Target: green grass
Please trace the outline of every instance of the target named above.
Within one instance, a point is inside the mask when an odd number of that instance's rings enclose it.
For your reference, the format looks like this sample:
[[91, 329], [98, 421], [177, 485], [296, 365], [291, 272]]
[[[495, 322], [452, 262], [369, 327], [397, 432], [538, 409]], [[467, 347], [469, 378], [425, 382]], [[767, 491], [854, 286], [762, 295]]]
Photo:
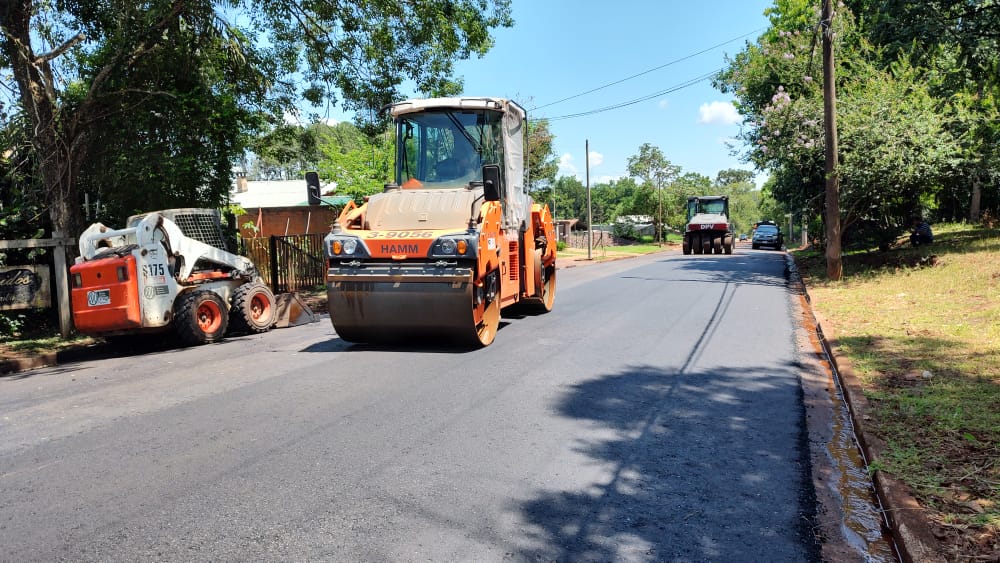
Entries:
[[905, 246], [886, 251], [851, 252], [843, 256], [844, 276], [838, 283], [825, 280], [825, 257], [811, 250], [794, 253], [815, 309], [831, 324], [841, 352], [851, 359], [873, 408], [871, 429], [889, 445], [876, 467], [909, 484], [922, 504], [934, 510], [935, 519], [970, 535], [1000, 538], [1000, 298], [1000, 231], [960, 224], [935, 225], [935, 244], [915, 249]]
[[56, 352], [62, 349], [89, 344], [95, 342], [93, 338], [87, 336], [73, 335], [67, 339], [62, 339], [59, 335], [19, 339], [11, 338], [0, 340], [0, 359], [10, 356], [29, 356], [49, 352]]
[[[635, 244], [633, 245], [609, 246], [598, 246], [592, 249], [590, 254], [592, 259], [598, 261], [636, 255], [640, 255], [663, 251], [670, 247], [666, 245], [648, 244]], [[582, 257], [587, 255], [587, 250], [584, 248], [567, 248], [558, 251], [557, 257], [569, 258], [574, 257]]]

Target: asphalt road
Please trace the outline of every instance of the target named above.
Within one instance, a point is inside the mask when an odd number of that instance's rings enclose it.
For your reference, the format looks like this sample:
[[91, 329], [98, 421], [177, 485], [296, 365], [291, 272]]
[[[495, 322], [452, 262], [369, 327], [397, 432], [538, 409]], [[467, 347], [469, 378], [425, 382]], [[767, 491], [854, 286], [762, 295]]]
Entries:
[[794, 306], [786, 285], [784, 253], [742, 250], [731, 256], [684, 256], [675, 252], [559, 270], [555, 310], [539, 317], [505, 317], [493, 346], [472, 352], [428, 346], [352, 346], [337, 338], [327, 317], [314, 324], [188, 349], [167, 348], [129, 356], [86, 361], [0, 378], [0, 561], [218, 560], [447, 561], [810, 561], [820, 557], [813, 531], [815, 509], [795, 340]]

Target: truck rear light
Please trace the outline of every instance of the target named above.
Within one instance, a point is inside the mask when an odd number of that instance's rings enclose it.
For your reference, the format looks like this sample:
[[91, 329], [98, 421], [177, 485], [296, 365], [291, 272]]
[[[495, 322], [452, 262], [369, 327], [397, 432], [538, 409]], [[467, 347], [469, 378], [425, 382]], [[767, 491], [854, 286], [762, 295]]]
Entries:
[[129, 277], [128, 275], [128, 271], [126, 266], [122, 265], [117, 267], [117, 277], [119, 282], [128, 281]]
[[72, 277], [72, 284], [74, 288], [78, 288], [82, 287], [82, 277], [80, 273], [74, 273]]

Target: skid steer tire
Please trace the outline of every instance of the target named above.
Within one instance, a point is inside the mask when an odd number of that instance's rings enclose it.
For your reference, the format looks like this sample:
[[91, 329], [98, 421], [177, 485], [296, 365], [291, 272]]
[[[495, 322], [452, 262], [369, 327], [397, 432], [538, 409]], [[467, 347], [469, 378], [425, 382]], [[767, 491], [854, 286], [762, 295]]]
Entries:
[[212, 291], [203, 290], [184, 292], [178, 299], [175, 305], [174, 326], [175, 332], [182, 342], [189, 345], [207, 344], [219, 341], [225, 336], [228, 325], [228, 308], [222, 298]]
[[276, 299], [269, 287], [260, 283], [253, 282], [241, 285], [233, 293], [231, 298], [230, 319], [230, 332], [236, 334], [253, 334], [267, 332], [276, 322]]

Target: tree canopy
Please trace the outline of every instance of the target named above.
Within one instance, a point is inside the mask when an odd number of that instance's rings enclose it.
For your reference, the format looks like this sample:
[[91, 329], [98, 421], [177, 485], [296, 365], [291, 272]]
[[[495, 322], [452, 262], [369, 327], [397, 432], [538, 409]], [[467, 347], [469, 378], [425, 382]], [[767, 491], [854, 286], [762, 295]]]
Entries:
[[377, 109], [401, 98], [404, 81], [428, 96], [455, 93], [461, 85], [453, 74], [453, 61], [483, 54], [492, 46], [491, 29], [512, 25], [509, 0], [426, 0], [419, 2], [374, 0], [321, 3], [286, 0], [274, 2], [159, 0], [136, 4], [83, 0], [67, 3], [42, 3], [29, 0], [14, 0], [0, 4], [0, 72], [9, 72], [15, 79], [0, 92], [0, 128], [18, 150], [1, 163], [6, 192], [38, 193], [53, 228], [72, 235], [80, 228], [84, 192], [98, 191], [102, 203], [125, 213], [154, 205], [220, 205], [230, 183], [231, 167], [258, 132], [273, 130], [300, 97], [316, 104], [338, 104], [357, 113], [360, 126], [371, 136], [382, 128]]
[[[979, 220], [979, 206], [996, 212], [1000, 208], [998, 168], [997, 84], [998, 36], [989, 23], [1000, 17], [1000, 5], [964, 0], [940, 0], [920, 2], [854, 0], [838, 8], [833, 22], [836, 58], [839, 159], [836, 170], [839, 179], [842, 234], [847, 245], [887, 245], [908, 225], [911, 215], [922, 214], [931, 218]], [[806, 0], [778, 0], [768, 12], [772, 27], [733, 58], [716, 80], [716, 87], [735, 96], [744, 121], [740, 137], [744, 142], [744, 158], [772, 174], [767, 189], [786, 213], [806, 209], [812, 216], [823, 217], [824, 169], [823, 99], [818, 12], [814, 3]]]

